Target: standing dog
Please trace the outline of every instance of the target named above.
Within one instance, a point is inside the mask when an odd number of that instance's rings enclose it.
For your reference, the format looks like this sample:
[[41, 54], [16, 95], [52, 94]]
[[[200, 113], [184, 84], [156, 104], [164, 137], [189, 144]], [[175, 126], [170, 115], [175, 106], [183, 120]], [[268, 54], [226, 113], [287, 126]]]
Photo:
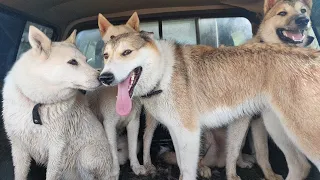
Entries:
[[53, 42], [43, 33], [35, 27], [30, 26], [29, 31], [29, 40], [32, 48], [22, 55], [20, 59], [16, 62], [6, 77], [3, 89], [3, 114], [5, 129], [12, 146], [12, 153], [15, 177], [16, 180], [26, 180], [32, 158], [38, 163], [47, 166], [46, 180], [69, 179], [99, 179], [104, 180], [115, 179], [110, 177], [111, 167], [111, 156], [107, 142], [107, 138], [102, 125], [97, 119], [89, 108], [85, 98], [77, 89], [81, 89], [90, 91], [101, 85], [98, 79], [99, 73], [88, 65], [85, 58], [74, 44], [75, 38], [75, 30], [65, 42]]
[[[126, 127], [129, 140], [121, 143], [128, 143], [130, 164], [132, 169], [136, 175], [143, 175], [155, 170], [154, 166], [142, 166], [139, 162], [137, 156], [137, 147], [139, 127], [141, 108], [142, 106], [138, 98], [134, 98], [133, 103], [129, 106], [132, 106], [132, 112], [124, 111], [121, 108], [121, 101], [117, 101], [117, 90], [122, 90], [115, 87], [100, 87], [95, 91], [87, 93], [87, 97], [91, 108], [100, 120], [103, 122], [105, 130], [107, 134], [108, 141], [110, 145], [113, 162], [112, 171], [112, 175], [116, 177], [119, 176], [120, 171], [119, 160], [118, 161], [117, 133], [121, 132]], [[139, 19], [137, 13], [134, 13], [130, 18], [125, 25], [121, 25], [115, 26], [110, 23], [102, 14], [99, 14], [98, 19], [98, 24], [102, 39], [106, 42], [111, 39], [122, 33], [139, 31]], [[106, 73], [104, 78], [111, 78]], [[120, 115], [115, 112], [117, 111], [121, 111]], [[120, 157], [122, 162], [124, 161], [122, 156]], [[147, 155], [150, 156], [150, 153]]]
[[[264, 7], [264, 12], [265, 16], [258, 30], [257, 34], [249, 43], [259, 42], [264, 43], [277, 43], [295, 46], [317, 48], [313, 42], [318, 42], [311, 35], [313, 35], [310, 21], [310, 17], [312, 5], [312, 0], [294, 0], [290, 1], [282, 0], [265, 0]], [[269, 127], [269, 131], [271, 135], [285, 155], [289, 169], [289, 173], [286, 179], [305, 179], [310, 171], [310, 166], [304, 155], [291, 144], [289, 138], [285, 135], [284, 131], [279, 128]], [[267, 138], [268, 136], [265, 128], [263, 124], [263, 120], [261, 118], [251, 121], [251, 127], [257, 161], [267, 179], [282, 179], [281, 176], [275, 174], [272, 170], [269, 160]], [[242, 140], [241, 134], [247, 131], [249, 122], [236, 122], [229, 130], [229, 140], [227, 160], [227, 175], [228, 179], [238, 179], [236, 172], [236, 163]], [[287, 146], [281, 145], [284, 142]], [[265, 124], [270, 126], [270, 123]]]
[[[320, 165], [320, 152], [318, 136], [320, 135], [320, 126], [317, 120], [320, 114], [319, 107], [320, 98], [319, 94], [320, 84], [320, 52], [274, 44], [251, 44], [235, 47], [214, 48], [206, 46], [179, 45], [165, 40], [157, 41], [147, 32], [122, 34], [108, 41], [104, 49], [105, 64], [99, 79], [107, 86], [119, 86], [118, 98], [131, 97], [140, 97], [158, 91], [159, 93], [147, 99], [141, 99], [148, 112], [168, 128], [174, 143], [181, 174], [180, 178], [184, 180], [196, 180], [197, 163], [199, 152], [200, 130], [201, 126], [218, 127], [232, 122], [238, 118], [237, 122], [248, 121], [256, 112], [262, 112], [266, 124], [277, 124], [290, 139], [292, 143], [302, 151], [319, 169]], [[122, 110], [131, 111], [131, 98], [126, 98], [122, 103]], [[112, 78], [105, 78], [107, 73]]]

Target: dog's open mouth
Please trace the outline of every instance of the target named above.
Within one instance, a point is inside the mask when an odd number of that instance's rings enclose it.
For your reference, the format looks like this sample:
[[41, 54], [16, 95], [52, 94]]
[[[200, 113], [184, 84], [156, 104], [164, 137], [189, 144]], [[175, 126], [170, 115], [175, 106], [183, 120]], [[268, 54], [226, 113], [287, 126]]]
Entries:
[[304, 30], [298, 30], [300, 29], [292, 30], [282, 28], [278, 28], [277, 30], [277, 34], [279, 38], [283, 41], [287, 43], [298, 44], [302, 43], [305, 37], [304, 32]]
[[116, 109], [117, 113], [121, 116], [127, 116], [131, 112], [132, 106], [132, 102], [131, 98], [132, 98], [135, 86], [136, 86], [142, 72], [142, 67], [139, 66], [132, 71], [125, 80], [118, 84], [118, 92], [117, 96]]
[[140, 67], [135, 68], [130, 74], [129, 77], [130, 75], [130, 81], [128, 89], [129, 94], [130, 98], [132, 97], [133, 93], [133, 91], [140, 77], [142, 71], [142, 67], [138, 66]]

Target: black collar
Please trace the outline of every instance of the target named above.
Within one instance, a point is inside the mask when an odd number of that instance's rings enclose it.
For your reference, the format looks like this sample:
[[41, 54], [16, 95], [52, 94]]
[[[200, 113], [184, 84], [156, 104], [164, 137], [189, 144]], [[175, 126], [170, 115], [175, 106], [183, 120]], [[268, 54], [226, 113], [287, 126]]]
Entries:
[[39, 108], [40, 108], [42, 104], [39, 103], [37, 104], [33, 107], [32, 113], [33, 123], [36, 124], [42, 125], [42, 123], [39, 112]]
[[[40, 103], [36, 104], [33, 108], [32, 113], [33, 123], [36, 124], [42, 125], [42, 123], [41, 118], [39, 113], [39, 109], [42, 105], [43, 104]], [[86, 94], [86, 91], [84, 90], [80, 90], [79, 88], [79, 90], [82, 94]]]
[[149, 98], [155, 95], [157, 95], [163, 92], [163, 90], [159, 89], [160, 90], [156, 90], [158, 87], [160, 83], [160, 80], [156, 85], [151, 91], [146, 94], [140, 97], [143, 98]]

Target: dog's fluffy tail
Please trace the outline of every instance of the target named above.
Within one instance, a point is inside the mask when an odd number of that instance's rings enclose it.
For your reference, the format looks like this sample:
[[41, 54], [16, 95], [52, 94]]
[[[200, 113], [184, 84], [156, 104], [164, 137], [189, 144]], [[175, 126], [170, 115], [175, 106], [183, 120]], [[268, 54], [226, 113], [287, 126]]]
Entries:
[[158, 155], [162, 161], [168, 164], [175, 165], [177, 165], [177, 161], [175, 152], [171, 152], [169, 148], [167, 147], [165, 147], [161, 146], [160, 149], [160, 151]]

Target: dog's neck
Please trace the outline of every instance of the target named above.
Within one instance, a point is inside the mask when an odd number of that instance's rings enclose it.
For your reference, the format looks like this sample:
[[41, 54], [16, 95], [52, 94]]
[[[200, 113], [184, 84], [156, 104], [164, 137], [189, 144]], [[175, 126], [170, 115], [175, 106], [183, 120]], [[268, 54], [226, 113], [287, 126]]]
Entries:
[[170, 81], [171, 80], [167, 78], [166, 79], [165, 74], [171, 74], [167, 72], [171, 70], [169, 69], [172, 69], [174, 60], [172, 60], [172, 57], [174, 57], [174, 52], [172, 46], [173, 43], [169, 41], [165, 40], [155, 40], [155, 45], [156, 45], [159, 52], [159, 57], [156, 63], [156, 64], [152, 67], [157, 69], [151, 69], [151, 71], [153, 75], [153, 77], [149, 79], [149, 86], [150, 87], [146, 88], [150, 90], [140, 97], [144, 98], [148, 98], [159, 95], [160, 94], [167, 88]]
[[18, 97], [21, 97], [20, 101], [25, 101], [29, 104], [33, 106], [32, 111], [32, 119], [30, 119], [30, 123], [32, 120], [34, 124], [37, 124], [42, 125], [43, 121], [42, 122], [43, 118], [44, 111], [46, 117], [51, 117], [46, 119], [56, 119], [63, 115], [66, 112], [72, 108], [76, 102], [77, 97], [79, 94], [83, 95], [79, 92], [75, 91], [75, 94], [66, 99], [65, 99], [58, 101], [38, 101], [32, 98], [25, 94], [23, 90], [17, 85], [16, 84], [16, 88], [17, 92], [21, 95]]

